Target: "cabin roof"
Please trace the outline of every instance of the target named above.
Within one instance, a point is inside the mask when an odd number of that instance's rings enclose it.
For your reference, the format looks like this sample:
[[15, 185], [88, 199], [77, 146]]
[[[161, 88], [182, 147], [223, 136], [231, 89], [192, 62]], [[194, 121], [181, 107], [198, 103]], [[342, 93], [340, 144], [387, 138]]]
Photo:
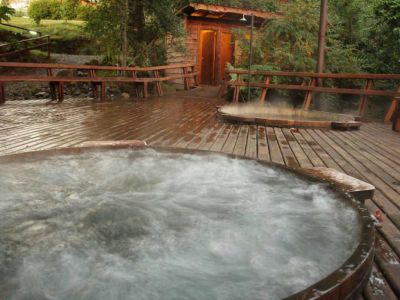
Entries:
[[180, 13], [188, 16], [192, 18], [207, 19], [232, 22], [241, 22], [240, 19], [244, 16], [249, 20], [248, 16], [255, 15], [255, 24], [258, 25], [269, 19], [276, 19], [281, 17], [282, 14], [263, 11], [248, 9], [216, 5], [196, 3], [192, 3], [180, 9]]

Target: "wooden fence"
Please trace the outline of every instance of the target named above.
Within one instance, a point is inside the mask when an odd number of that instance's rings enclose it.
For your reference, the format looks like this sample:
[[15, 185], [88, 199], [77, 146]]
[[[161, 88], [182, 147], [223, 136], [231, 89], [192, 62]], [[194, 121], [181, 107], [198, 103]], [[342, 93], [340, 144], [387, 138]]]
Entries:
[[[248, 87], [261, 89], [260, 102], [264, 103], [269, 89], [300, 91], [305, 92], [303, 107], [306, 111], [310, 108], [314, 94], [324, 93], [357, 95], [361, 96], [360, 98], [359, 113], [360, 117], [364, 117], [367, 107], [369, 96], [382, 96], [391, 98], [392, 102], [385, 117], [385, 122], [390, 122], [396, 110], [400, 99], [400, 84], [397, 91], [378, 90], [374, 88], [374, 81], [379, 80], [383, 80], [400, 81], [400, 74], [349, 74], [343, 73], [333, 74], [325, 73], [287, 72], [257, 71], [251, 71], [250, 84], [242, 78], [245, 76], [249, 78], [249, 71], [245, 70], [227, 70], [226, 75], [219, 92], [219, 96], [225, 96], [229, 88], [233, 88], [233, 103], [239, 102], [240, 92], [240, 87]], [[318, 86], [318, 83], [325, 79], [342, 79], [360, 80], [364, 81], [364, 88], [342, 88]], [[274, 77], [301, 78], [303, 83], [301, 84], [281, 84], [273, 83]], [[230, 75], [236, 75], [236, 80], [231, 80]], [[256, 81], [255, 77], [259, 78]]]
[[23, 40], [11, 43], [1, 44], [0, 47], [0, 58], [14, 56], [18, 54], [23, 53], [35, 49], [41, 49], [45, 48], [47, 52], [47, 57], [50, 58], [50, 47], [51, 45], [50, 36], [46, 35], [47, 36], [42, 36]]
[[[98, 93], [98, 88], [100, 85], [101, 95], [101, 100], [106, 100], [106, 83], [133, 83], [136, 88], [136, 84], [143, 85], [142, 93], [144, 98], [149, 96], [148, 84], [154, 84], [159, 97], [163, 94], [161, 82], [179, 79], [182, 79], [186, 90], [198, 85], [197, 77], [199, 73], [195, 71], [195, 64], [180, 64], [150, 67], [125, 67], [103, 66], [77, 65], [22, 63], [0, 62], [0, 68], [44, 70], [43, 75], [0, 75], [0, 103], [5, 103], [6, 99], [5, 94], [5, 84], [11, 82], [48, 82], [50, 87], [50, 93], [53, 100], [58, 100], [58, 102], [62, 102], [64, 98], [64, 87], [65, 83], [88, 83], [92, 84], [93, 97], [97, 99]], [[83, 76], [57, 76], [56, 70], [73, 70], [82, 72]], [[165, 73], [171, 70], [180, 70], [180, 74], [169, 75]]]

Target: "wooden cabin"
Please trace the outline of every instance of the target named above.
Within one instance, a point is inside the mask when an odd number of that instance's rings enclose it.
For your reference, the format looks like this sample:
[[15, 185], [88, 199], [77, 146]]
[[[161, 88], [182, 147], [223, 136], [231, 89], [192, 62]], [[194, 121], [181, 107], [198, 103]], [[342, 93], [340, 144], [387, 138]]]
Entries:
[[199, 79], [200, 84], [209, 85], [214, 85], [218, 84], [222, 81], [226, 64], [230, 63], [234, 65], [235, 61], [235, 57], [240, 50], [232, 37], [232, 31], [236, 28], [242, 28], [246, 30], [250, 30], [250, 25], [251, 15], [255, 15], [255, 27], [258, 28], [268, 20], [278, 18], [279, 14], [269, 12], [205, 4], [193, 3], [181, 9], [180, 14], [182, 16], [187, 33], [186, 42], [186, 53], [181, 53], [170, 49], [168, 56], [168, 63], [172, 64], [181, 63], [195, 63], [200, 73]]

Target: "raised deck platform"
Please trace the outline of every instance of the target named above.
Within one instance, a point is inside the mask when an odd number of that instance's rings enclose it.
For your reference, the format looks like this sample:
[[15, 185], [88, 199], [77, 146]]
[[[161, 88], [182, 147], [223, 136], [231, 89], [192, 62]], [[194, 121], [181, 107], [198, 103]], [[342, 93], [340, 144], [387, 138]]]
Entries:
[[327, 130], [309, 129], [293, 130], [261, 126], [225, 124], [218, 121], [216, 114], [216, 106], [224, 104], [221, 100], [211, 98], [213, 90], [206, 99], [204, 91], [195, 90], [189, 93], [184, 92], [158, 98], [150, 98], [146, 100], [106, 102], [102, 103], [89, 100], [67, 100], [61, 105], [47, 105], [42, 101], [10, 101], [0, 108], [0, 155], [29, 151], [74, 146], [90, 140], [123, 140], [134, 139], [145, 140], [151, 145], [199, 149], [238, 154], [270, 161], [295, 167], [327, 167], [336, 169], [373, 184], [377, 188], [374, 201], [367, 201], [367, 205], [373, 213], [379, 207], [384, 213], [384, 223], [377, 236], [377, 252], [373, 275], [362, 299], [399, 299], [400, 292], [400, 133], [391, 131], [391, 126], [378, 123], [365, 123], [358, 132], [339, 132]]

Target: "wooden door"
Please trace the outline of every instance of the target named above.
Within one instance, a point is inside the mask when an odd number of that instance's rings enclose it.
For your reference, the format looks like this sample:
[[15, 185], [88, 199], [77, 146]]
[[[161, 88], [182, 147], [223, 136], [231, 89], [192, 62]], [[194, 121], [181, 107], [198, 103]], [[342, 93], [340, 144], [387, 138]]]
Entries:
[[220, 57], [219, 70], [219, 76], [218, 80], [221, 81], [223, 80], [226, 67], [227, 63], [233, 63], [233, 57], [234, 47], [232, 43], [232, 34], [228, 32], [222, 32], [221, 35]]
[[200, 81], [201, 84], [206, 84], [211, 85], [215, 83], [215, 71], [216, 49], [216, 32], [209, 30], [202, 30], [200, 33]]

